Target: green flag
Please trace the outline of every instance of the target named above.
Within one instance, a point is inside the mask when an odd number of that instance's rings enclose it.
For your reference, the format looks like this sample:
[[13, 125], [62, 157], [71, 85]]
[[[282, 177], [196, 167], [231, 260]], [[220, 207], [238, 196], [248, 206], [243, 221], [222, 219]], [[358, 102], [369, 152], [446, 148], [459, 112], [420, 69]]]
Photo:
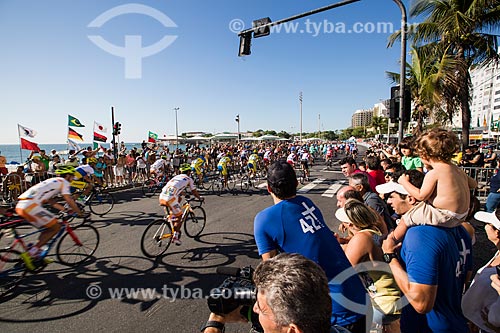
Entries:
[[68, 126], [77, 127], [85, 127], [78, 119], [70, 115], [68, 115]]
[[157, 138], [158, 140], [158, 136], [157, 134], [150, 131], [149, 130], [148, 138], [148, 142], [152, 142], [152, 143], [156, 142]]

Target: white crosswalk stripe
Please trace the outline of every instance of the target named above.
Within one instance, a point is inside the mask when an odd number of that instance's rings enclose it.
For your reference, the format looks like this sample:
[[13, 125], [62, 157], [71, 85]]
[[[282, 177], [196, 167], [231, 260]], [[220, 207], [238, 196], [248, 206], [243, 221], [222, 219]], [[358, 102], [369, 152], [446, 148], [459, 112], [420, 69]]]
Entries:
[[345, 184], [342, 182], [336, 182], [327, 189], [322, 195], [322, 196], [331, 198], [335, 196], [340, 188], [342, 188]]
[[326, 179], [319, 178], [308, 184], [304, 186], [297, 191], [297, 193], [306, 193], [308, 192], [319, 184], [325, 180]]

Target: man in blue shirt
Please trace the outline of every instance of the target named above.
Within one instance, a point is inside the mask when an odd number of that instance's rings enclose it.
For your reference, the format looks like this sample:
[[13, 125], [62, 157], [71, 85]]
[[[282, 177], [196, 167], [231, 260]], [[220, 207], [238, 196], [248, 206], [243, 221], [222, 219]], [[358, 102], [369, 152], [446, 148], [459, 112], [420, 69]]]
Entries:
[[[466, 281], [470, 278], [472, 267], [471, 238], [463, 227], [447, 228], [428, 225], [409, 227], [402, 245], [397, 244], [391, 233], [383, 243], [384, 259], [389, 264], [398, 285], [411, 304], [403, 308], [401, 318], [401, 332], [443, 332], [465, 333], [469, 332], [466, 320], [462, 313], [461, 306], [461, 299]], [[391, 193], [388, 202], [394, 209], [396, 213], [402, 215], [419, 202], [407, 193], [401, 185], [393, 182], [389, 186], [377, 187], [378, 193]], [[417, 187], [421, 186], [423, 177], [418, 178], [410, 176], [410, 183]], [[400, 260], [395, 254], [400, 245]]]
[[[354, 271], [345, 280], [337, 282], [335, 278], [341, 273], [352, 268], [337, 240], [324, 221], [321, 211], [311, 200], [305, 197], [296, 195], [297, 180], [293, 167], [284, 161], [279, 161], [272, 164], [268, 170], [268, 190], [274, 200], [274, 205], [265, 209], [257, 214], [254, 223], [254, 234], [259, 252], [263, 260], [267, 260], [281, 252], [298, 253], [318, 263], [324, 270], [329, 281], [329, 286], [332, 299], [332, 323], [346, 328], [353, 332], [365, 333], [366, 325], [366, 313], [371, 307], [367, 305], [367, 295], [360, 279]], [[347, 306], [345, 298], [361, 307], [363, 311], [353, 311], [351, 306]]]

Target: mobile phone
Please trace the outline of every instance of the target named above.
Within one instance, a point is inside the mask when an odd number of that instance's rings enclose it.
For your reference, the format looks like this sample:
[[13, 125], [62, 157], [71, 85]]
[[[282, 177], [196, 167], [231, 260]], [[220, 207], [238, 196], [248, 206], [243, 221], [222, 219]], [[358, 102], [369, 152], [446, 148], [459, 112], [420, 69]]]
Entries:
[[496, 272], [499, 279], [500, 279], [500, 265], [497, 265], [496, 268]]

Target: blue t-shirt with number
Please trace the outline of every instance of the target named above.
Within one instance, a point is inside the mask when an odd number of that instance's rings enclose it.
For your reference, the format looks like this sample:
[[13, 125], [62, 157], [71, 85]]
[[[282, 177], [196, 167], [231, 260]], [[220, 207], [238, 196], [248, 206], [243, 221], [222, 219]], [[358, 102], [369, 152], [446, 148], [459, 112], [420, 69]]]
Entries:
[[[472, 270], [472, 245], [470, 236], [463, 227], [445, 228], [426, 225], [410, 227], [406, 234], [401, 248], [401, 257], [405, 264], [410, 282], [421, 284], [438, 286], [434, 307], [430, 312], [424, 315], [420, 315], [409, 305], [403, 309], [401, 320], [401, 327], [403, 332], [419, 332], [423, 331], [434, 332], [469, 332], [466, 319], [462, 314], [461, 305], [461, 299], [467, 272]], [[427, 330], [424, 325], [428, 325]]]
[[[275, 250], [279, 252], [298, 253], [316, 262], [323, 268], [329, 281], [330, 294], [332, 298], [332, 323], [343, 326], [353, 323], [366, 313], [366, 292], [359, 277], [353, 269], [334, 235], [325, 223], [322, 214], [317, 206], [308, 198], [301, 196], [296, 196], [295, 198], [284, 200], [258, 213], [254, 221], [254, 235], [260, 255]], [[350, 305], [346, 310], [346, 298], [354, 303], [354, 306]]]

